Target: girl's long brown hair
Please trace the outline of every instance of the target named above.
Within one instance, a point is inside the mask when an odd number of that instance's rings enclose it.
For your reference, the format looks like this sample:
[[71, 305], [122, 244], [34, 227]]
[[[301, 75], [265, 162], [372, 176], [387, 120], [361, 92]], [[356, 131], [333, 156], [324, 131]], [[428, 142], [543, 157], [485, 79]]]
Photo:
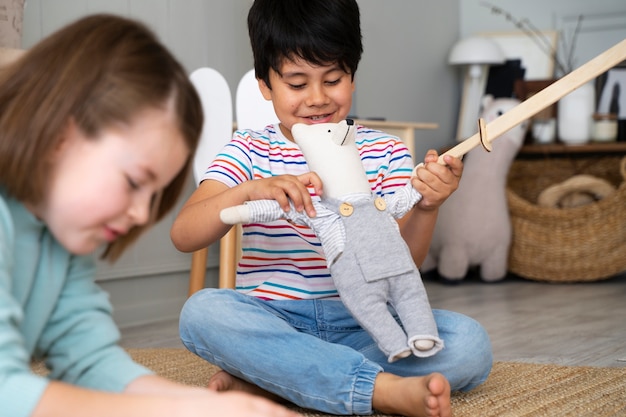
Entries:
[[[42, 40], [13, 64], [0, 73], [0, 185], [11, 196], [25, 203], [38, 204], [45, 196], [49, 176], [53, 168], [50, 157], [62, 138], [63, 130], [72, 118], [88, 137], [97, 137], [99, 132], [114, 123], [129, 123], [139, 111], [152, 107], [164, 107], [168, 99], [173, 99], [179, 128], [191, 154], [184, 167], [167, 187], [154, 200], [153, 221], [159, 221], [174, 205], [186, 183], [191, 159], [198, 143], [203, 121], [200, 100], [183, 67], [145, 25], [133, 20], [113, 15], [99, 14], [80, 19]], [[126, 247], [140, 235], [147, 226], [138, 226], [109, 246], [102, 257], [111, 260], [117, 259]]]

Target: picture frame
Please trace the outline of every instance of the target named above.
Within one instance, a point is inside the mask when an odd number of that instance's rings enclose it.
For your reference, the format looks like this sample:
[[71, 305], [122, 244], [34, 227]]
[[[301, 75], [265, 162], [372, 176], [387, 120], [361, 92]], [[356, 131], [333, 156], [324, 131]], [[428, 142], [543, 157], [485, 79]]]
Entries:
[[[524, 101], [553, 83], [557, 80], [555, 79], [533, 80], [529, 81], [517, 79], [514, 85], [514, 96], [521, 101]], [[532, 126], [537, 123], [545, 123], [546, 121], [553, 120], [554, 125], [556, 122], [558, 108], [556, 103], [554, 103], [539, 112], [530, 118], [531, 125], [527, 132], [524, 144], [530, 144], [534, 142]]]
[[529, 81], [550, 79], [554, 76], [555, 62], [555, 58], [552, 51], [556, 51], [558, 39], [558, 31], [539, 31], [540, 35], [545, 39], [547, 51], [538, 45], [538, 40], [522, 31], [504, 32], [486, 32], [479, 34], [493, 40], [501, 47], [507, 60], [511, 60], [520, 59], [523, 67], [525, 68], [525, 79]]
[[[544, 89], [557, 80], [555, 79], [546, 79], [542, 80], [533, 80], [529, 81], [523, 80], [516, 80], [514, 87], [514, 96], [521, 101], [524, 101], [540, 91]], [[557, 112], [557, 105], [555, 103], [536, 114], [533, 118], [547, 119], [548, 118], [556, 118]]]
[[626, 120], [626, 61], [625, 61], [597, 77], [596, 82], [597, 105], [596, 108], [597, 113], [616, 113], [619, 120]]

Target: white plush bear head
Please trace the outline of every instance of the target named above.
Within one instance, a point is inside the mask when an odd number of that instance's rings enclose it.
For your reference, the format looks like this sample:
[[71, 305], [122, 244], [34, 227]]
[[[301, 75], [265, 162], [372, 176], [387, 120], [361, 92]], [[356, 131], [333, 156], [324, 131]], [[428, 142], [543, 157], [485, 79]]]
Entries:
[[308, 125], [304, 124], [295, 124], [292, 128], [292, 133], [294, 140], [300, 147], [311, 171], [316, 173], [321, 178], [323, 185], [323, 195], [332, 198], [340, 198], [350, 194], [365, 193], [372, 193], [369, 184], [356, 144], [356, 127], [353, 121], [349, 119], [336, 123], [328, 123]]

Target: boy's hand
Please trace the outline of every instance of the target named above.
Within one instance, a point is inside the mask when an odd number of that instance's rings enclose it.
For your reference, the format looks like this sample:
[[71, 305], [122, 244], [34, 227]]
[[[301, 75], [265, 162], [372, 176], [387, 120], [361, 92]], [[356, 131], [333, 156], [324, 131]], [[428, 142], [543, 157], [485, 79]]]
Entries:
[[272, 199], [277, 201], [285, 213], [290, 210], [290, 201], [298, 212], [305, 212], [310, 217], [315, 217], [316, 213], [312, 203], [312, 199], [307, 186], [313, 187], [317, 195], [321, 195], [322, 191], [322, 184], [321, 180], [317, 174], [313, 172], [309, 172], [298, 176], [290, 175], [283, 175], [251, 181], [247, 183], [249, 185], [248, 200]]
[[423, 166], [416, 170], [416, 175], [412, 180], [412, 184], [415, 189], [422, 194], [423, 198], [416, 206], [422, 210], [436, 210], [458, 187], [463, 169], [463, 162], [458, 158], [447, 155], [443, 158], [446, 165], [442, 165], [437, 162], [438, 154], [435, 150], [429, 150], [425, 156]]

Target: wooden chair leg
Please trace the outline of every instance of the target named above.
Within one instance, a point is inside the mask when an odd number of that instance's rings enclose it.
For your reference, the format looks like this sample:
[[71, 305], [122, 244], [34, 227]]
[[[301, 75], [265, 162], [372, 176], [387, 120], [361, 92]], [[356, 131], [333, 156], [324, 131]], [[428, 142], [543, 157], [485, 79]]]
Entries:
[[220, 239], [219, 280], [219, 288], [228, 288], [233, 289], [235, 288], [237, 255], [238, 226], [234, 226]]
[[[238, 242], [240, 231], [239, 226], [234, 226], [220, 239], [219, 269], [218, 284], [219, 288], [235, 288], [236, 272], [236, 266], [238, 258]], [[199, 290], [204, 288], [208, 253], [208, 248], [204, 248], [194, 252], [193, 251], [190, 275], [188, 296], [192, 295]]]
[[188, 296], [192, 295], [199, 290], [203, 288], [205, 284], [206, 268], [207, 259], [208, 253], [208, 248], [204, 248], [193, 252], [192, 257], [192, 261], [191, 265], [189, 285]]

